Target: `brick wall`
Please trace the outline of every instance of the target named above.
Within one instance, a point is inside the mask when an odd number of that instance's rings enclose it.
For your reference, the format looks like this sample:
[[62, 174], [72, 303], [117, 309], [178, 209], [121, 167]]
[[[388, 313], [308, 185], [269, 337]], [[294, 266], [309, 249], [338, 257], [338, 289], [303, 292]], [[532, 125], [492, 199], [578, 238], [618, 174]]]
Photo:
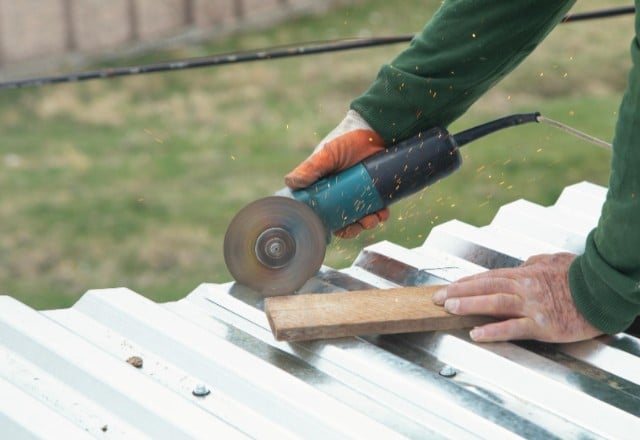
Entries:
[[160, 44], [168, 39], [187, 35], [194, 39], [203, 39], [241, 29], [271, 25], [293, 16], [316, 12], [338, 4], [353, 3], [348, 0], [109, 0], [0, 0], [0, 72], [25, 68], [31, 65], [54, 64], [80, 57], [93, 57], [126, 49], [153, 44]]

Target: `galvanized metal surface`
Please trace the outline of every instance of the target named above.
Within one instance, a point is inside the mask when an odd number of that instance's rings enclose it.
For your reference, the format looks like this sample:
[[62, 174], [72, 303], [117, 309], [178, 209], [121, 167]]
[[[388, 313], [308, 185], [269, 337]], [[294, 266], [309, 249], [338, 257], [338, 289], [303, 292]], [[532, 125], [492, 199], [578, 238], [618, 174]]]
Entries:
[[[7, 296], [0, 298], [0, 435], [5, 438], [403, 438], [637, 438], [640, 424], [640, 340], [626, 333], [573, 344], [513, 343], [475, 344], [463, 331], [377, 336], [299, 343], [277, 342], [272, 338], [259, 295], [232, 283], [218, 285], [205, 283], [180, 301], [159, 305], [125, 288], [89, 291], [70, 309], [38, 312]], [[489, 267], [514, 266], [532, 254], [562, 250], [581, 252], [585, 236], [596, 223], [606, 190], [586, 182], [566, 188], [556, 204], [546, 208], [522, 200], [503, 207], [490, 225], [478, 228], [454, 221], [435, 227], [423, 246], [412, 250], [384, 241], [364, 249], [351, 268], [339, 271], [326, 267], [304, 287], [305, 291], [330, 291], [449, 282]]]

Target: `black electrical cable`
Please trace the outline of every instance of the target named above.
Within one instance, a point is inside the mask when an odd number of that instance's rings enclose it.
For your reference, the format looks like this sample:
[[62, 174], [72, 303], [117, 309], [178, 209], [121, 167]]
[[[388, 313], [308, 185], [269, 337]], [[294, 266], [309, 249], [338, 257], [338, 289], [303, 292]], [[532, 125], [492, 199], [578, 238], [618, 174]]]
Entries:
[[543, 116], [538, 112], [527, 113], [515, 114], [507, 116], [467, 129], [452, 136], [456, 146], [461, 147], [471, 142], [497, 131], [511, 127], [534, 122], [547, 124], [551, 126], [562, 130], [581, 139], [603, 148], [612, 149], [612, 144], [585, 133], [570, 126]]
[[500, 118], [468, 129], [453, 135], [456, 145], [460, 147], [482, 137], [503, 129], [532, 122], [539, 122], [540, 113], [536, 112], [532, 113], [515, 114]]
[[[32, 87], [62, 83], [111, 78], [125, 76], [172, 71], [240, 63], [341, 51], [401, 43], [410, 41], [415, 35], [409, 34], [386, 37], [354, 38], [303, 44], [269, 48], [256, 51], [223, 54], [206, 57], [180, 60], [142, 65], [110, 68], [66, 74], [0, 82], [0, 89], [12, 89]], [[561, 23], [567, 23], [579, 21], [611, 17], [635, 13], [635, 7], [629, 6], [582, 13], [570, 14], [564, 17]]]
[[628, 14], [635, 14], [635, 6], [627, 6], [621, 7], [594, 11], [581, 13], [572, 14], [568, 14], [563, 18], [562, 23], [566, 23], [586, 20], [604, 18], [608, 18]]
[[196, 58], [134, 66], [116, 67], [75, 73], [1, 82], [0, 89], [9, 89], [22, 88], [70, 82], [76, 82], [97, 79], [104, 79], [125, 76], [209, 67], [247, 62], [316, 54], [385, 45], [409, 41], [413, 35], [405, 35], [401, 36], [362, 38], [347, 39], [314, 43], [309, 43], [299, 46], [285, 46], [268, 48], [256, 51], [221, 54], [208, 57]]

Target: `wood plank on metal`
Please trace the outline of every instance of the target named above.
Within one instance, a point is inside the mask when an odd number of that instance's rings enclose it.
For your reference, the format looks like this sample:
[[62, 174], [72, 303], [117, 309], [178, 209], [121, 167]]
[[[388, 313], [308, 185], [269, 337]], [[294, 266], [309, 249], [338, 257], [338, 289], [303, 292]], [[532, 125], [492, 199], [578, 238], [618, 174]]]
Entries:
[[402, 333], [474, 327], [492, 321], [492, 318], [484, 316], [456, 316], [445, 311], [443, 307], [433, 304], [432, 296], [441, 286], [416, 286], [381, 290], [377, 289], [334, 293], [308, 294], [269, 297], [265, 299], [265, 311], [274, 336], [279, 341], [294, 341], [336, 338], [349, 336]]

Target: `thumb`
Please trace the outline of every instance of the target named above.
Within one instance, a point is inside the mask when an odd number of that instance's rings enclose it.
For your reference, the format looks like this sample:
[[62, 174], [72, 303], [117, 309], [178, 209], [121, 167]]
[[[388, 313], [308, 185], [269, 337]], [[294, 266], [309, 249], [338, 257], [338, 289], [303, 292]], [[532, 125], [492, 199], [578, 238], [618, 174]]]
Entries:
[[333, 161], [332, 153], [326, 148], [322, 148], [300, 164], [296, 168], [286, 175], [284, 179], [287, 186], [293, 189], [299, 189], [307, 187], [325, 175], [331, 172]]
[[294, 189], [305, 188], [322, 177], [339, 172], [356, 164], [368, 157], [384, 149], [384, 141], [375, 131], [366, 129], [358, 129], [346, 133], [328, 142], [319, 150], [304, 161], [293, 170], [285, 176], [285, 184], [289, 187]]

